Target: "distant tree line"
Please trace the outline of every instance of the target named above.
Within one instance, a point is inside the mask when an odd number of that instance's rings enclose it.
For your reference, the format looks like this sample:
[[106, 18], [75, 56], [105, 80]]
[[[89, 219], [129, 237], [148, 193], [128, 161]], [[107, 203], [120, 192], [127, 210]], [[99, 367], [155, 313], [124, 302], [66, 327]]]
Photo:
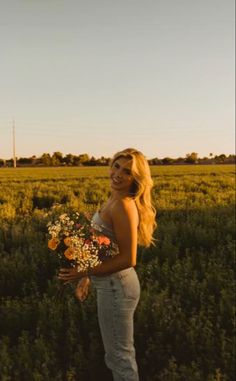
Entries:
[[[47, 167], [56, 166], [108, 166], [111, 158], [102, 156], [100, 158], [96, 158], [93, 156], [90, 157], [87, 153], [76, 155], [70, 153], [63, 156], [62, 152], [56, 151], [51, 155], [48, 153], [44, 153], [39, 157], [34, 156], [27, 158], [23, 157], [17, 158], [17, 167], [32, 167], [43, 166]], [[236, 160], [236, 155], [228, 155], [223, 154], [217, 155], [209, 154], [209, 157], [200, 158], [196, 152], [189, 153], [184, 157], [172, 158], [168, 157], [160, 158], [156, 157], [148, 160], [150, 165], [175, 165], [198, 164], [235, 164]], [[5, 160], [0, 158], [0, 167], [9, 167], [13, 166], [13, 159]]]

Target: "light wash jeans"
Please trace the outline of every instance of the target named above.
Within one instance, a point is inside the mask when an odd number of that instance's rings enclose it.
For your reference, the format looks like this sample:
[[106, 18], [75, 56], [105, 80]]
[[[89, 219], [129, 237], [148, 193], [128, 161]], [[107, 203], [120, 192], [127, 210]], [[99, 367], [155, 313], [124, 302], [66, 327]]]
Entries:
[[137, 366], [135, 356], [135, 352], [133, 334], [133, 316], [140, 297], [140, 284], [136, 273], [133, 267], [106, 276], [101, 277], [95, 276], [90, 277], [97, 291], [97, 303], [99, 324], [105, 351], [105, 362], [107, 366], [112, 372], [114, 381], [138, 381], [139, 379]]

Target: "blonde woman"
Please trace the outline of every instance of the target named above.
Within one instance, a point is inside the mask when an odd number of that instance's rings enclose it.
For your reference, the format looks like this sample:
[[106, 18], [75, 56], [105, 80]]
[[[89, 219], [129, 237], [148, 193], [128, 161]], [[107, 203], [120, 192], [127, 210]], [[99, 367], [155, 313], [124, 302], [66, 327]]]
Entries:
[[92, 221], [95, 227], [98, 226], [100, 231], [118, 245], [118, 255], [108, 259], [88, 272], [78, 272], [74, 269], [60, 269], [59, 279], [68, 282], [81, 280], [76, 290], [76, 295], [81, 301], [88, 295], [88, 287], [91, 280], [97, 291], [97, 303], [99, 324], [105, 351], [105, 364], [111, 369], [114, 381], [139, 381], [133, 337], [133, 316], [140, 297], [140, 287], [138, 278], [134, 268], [136, 264], [137, 250], [137, 245], [150, 246], [153, 242], [153, 232], [156, 226], [155, 217], [155, 210], [152, 205], [151, 198], [151, 191], [153, 184], [148, 163], [143, 154], [135, 149], [129, 148], [115, 154], [111, 162], [110, 171], [110, 181], [111, 193], [110, 197], [93, 217]]

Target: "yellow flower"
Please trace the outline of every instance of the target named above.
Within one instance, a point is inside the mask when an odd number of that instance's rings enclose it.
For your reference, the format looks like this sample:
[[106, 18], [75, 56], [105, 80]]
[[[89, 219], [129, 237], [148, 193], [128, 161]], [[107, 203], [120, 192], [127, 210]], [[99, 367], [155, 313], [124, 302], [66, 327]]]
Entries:
[[56, 250], [57, 246], [59, 245], [60, 241], [58, 238], [53, 238], [49, 240], [48, 243], [48, 248], [50, 248], [52, 250]]

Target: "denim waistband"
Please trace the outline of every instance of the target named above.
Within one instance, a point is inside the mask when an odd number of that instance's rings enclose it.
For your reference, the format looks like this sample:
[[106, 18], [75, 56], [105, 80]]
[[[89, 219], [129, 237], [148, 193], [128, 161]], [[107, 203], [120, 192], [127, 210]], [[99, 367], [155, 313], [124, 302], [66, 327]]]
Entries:
[[120, 278], [126, 275], [130, 272], [134, 270], [134, 267], [130, 267], [110, 274], [109, 275], [99, 276], [94, 275], [90, 276], [91, 279], [95, 281], [99, 280], [103, 280], [113, 278]]

